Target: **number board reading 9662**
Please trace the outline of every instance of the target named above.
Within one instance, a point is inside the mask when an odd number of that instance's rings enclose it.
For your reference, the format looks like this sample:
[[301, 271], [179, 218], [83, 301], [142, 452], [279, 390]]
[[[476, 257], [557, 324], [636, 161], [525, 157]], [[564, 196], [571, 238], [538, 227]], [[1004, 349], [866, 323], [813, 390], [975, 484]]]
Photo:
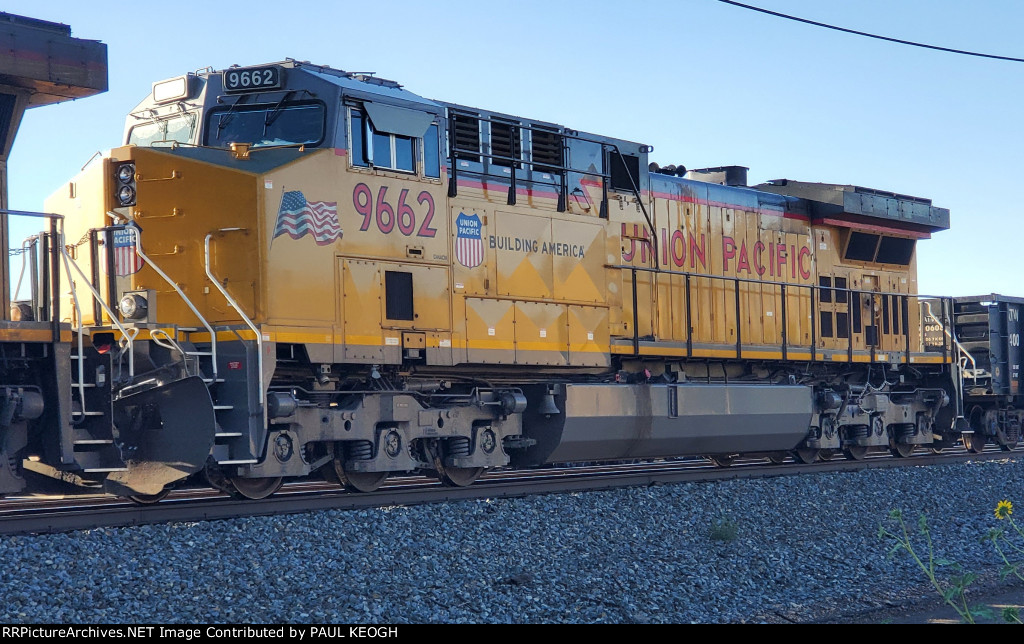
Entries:
[[237, 68], [225, 70], [223, 74], [224, 92], [241, 92], [279, 89], [282, 84], [282, 72], [280, 67], [274, 66], [263, 66], [265, 67]]

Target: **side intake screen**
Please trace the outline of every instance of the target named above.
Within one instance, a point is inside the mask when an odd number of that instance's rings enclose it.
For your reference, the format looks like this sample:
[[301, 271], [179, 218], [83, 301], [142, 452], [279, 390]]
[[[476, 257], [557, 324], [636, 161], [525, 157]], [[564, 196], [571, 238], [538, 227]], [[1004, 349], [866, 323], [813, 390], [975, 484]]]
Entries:
[[915, 243], [914, 239], [901, 238], [884, 236], [881, 240], [876, 258], [877, 262], [882, 263], [902, 265], [909, 265], [914, 251]]
[[481, 143], [479, 127], [480, 127], [479, 119], [461, 114], [455, 114], [453, 120], [455, 158], [479, 162], [480, 158], [479, 152]]
[[845, 259], [859, 261], [873, 261], [878, 243], [878, 235], [853, 231], [851, 232], [845, 255]]

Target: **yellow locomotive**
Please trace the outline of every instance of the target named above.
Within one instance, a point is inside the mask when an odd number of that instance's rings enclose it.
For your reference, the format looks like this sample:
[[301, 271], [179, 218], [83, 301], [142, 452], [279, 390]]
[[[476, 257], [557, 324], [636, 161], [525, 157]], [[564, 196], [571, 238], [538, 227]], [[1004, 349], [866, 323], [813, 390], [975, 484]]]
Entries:
[[[955, 440], [960, 399], [949, 300], [917, 296], [916, 241], [948, 227], [949, 213], [926, 200], [851, 186], [780, 181], [747, 188], [745, 167], [689, 171], [649, 164], [651, 147], [529, 119], [425, 99], [388, 80], [290, 60], [281, 63], [190, 74], [162, 82], [128, 115], [124, 146], [111, 150], [47, 200], [47, 209], [68, 214], [69, 236], [100, 235], [96, 253], [76, 258], [118, 317], [99, 305], [74, 308], [96, 343], [131, 344], [118, 355], [127, 387], [165, 372], [204, 380], [214, 403], [216, 426], [184, 437], [152, 431], [132, 468], [180, 460], [180, 478], [202, 467], [215, 486], [254, 499], [273, 493], [284, 479], [320, 470], [357, 490], [375, 490], [391, 472], [430, 471], [450, 485], [467, 485], [489, 468], [547, 463], [706, 455], [725, 465], [736, 453], [793, 454], [805, 462], [840, 451], [857, 460], [876, 447], [906, 456], [917, 446]], [[157, 498], [172, 477], [123, 477], [114, 489]], [[170, 446], [188, 440], [187, 458]]]

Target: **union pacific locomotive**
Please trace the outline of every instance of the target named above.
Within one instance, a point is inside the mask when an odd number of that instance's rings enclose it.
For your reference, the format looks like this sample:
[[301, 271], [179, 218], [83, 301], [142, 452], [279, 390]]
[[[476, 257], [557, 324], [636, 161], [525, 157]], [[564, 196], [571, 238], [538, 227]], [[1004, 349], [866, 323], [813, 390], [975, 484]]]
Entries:
[[[102, 479], [108, 490], [144, 501], [158, 500], [171, 485], [197, 472], [228, 493], [258, 499], [273, 493], [285, 479], [319, 472], [357, 491], [375, 490], [393, 472], [422, 471], [455, 486], [469, 485], [490, 468], [699, 455], [726, 466], [739, 453], [812, 462], [840, 451], [856, 460], [879, 448], [904, 457], [920, 446], [945, 447], [962, 438], [975, 451], [991, 440], [1011, 450], [1019, 437], [1017, 319], [1022, 302], [996, 296], [963, 302], [917, 294], [915, 249], [918, 241], [949, 227], [949, 212], [924, 199], [852, 186], [780, 180], [748, 188], [745, 168], [661, 168], [648, 160], [652, 147], [549, 123], [419, 97], [390, 80], [292, 60], [272, 64], [204, 71], [159, 82], [127, 118], [123, 146], [107, 152], [49, 198], [46, 210], [67, 214], [68, 238], [87, 240], [73, 258], [81, 273], [63, 275], [66, 321], [110, 362], [89, 369], [111, 374], [119, 468]], [[969, 346], [957, 340], [958, 321], [976, 330]]]

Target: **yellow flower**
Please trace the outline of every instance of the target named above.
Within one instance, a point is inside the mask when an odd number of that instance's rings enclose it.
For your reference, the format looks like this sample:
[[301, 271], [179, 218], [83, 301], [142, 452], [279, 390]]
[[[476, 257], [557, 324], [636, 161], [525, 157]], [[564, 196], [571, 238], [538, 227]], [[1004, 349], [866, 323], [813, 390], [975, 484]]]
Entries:
[[1013, 508], [1012, 503], [1007, 500], [1003, 500], [998, 503], [995, 512], [995, 517], [1000, 520], [1008, 518], [1012, 514]]

